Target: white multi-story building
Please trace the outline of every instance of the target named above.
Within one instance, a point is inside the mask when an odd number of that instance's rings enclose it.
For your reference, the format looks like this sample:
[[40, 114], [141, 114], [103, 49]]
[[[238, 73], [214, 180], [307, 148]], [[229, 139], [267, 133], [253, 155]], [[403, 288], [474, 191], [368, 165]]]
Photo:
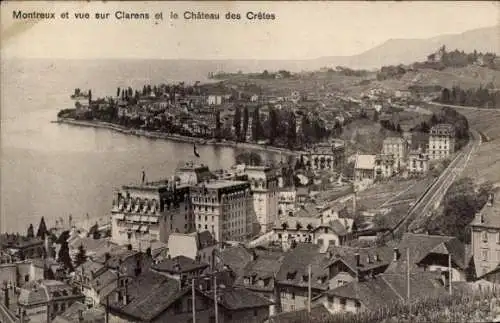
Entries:
[[400, 137], [387, 137], [383, 142], [382, 154], [387, 155], [393, 155], [395, 162], [395, 171], [399, 171], [404, 165], [405, 167], [408, 150], [408, 142], [404, 138]]
[[278, 216], [279, 222], [285, 222], [286, 217], [294, 215], [296, 207], [297, 193], [296, 189], [293, 187], [289, 187], [287, 188], [283, 188], [279, 191], [278, 196]]
[[190, 194], [194, 212], [196, 228], [198, 232], [208, 230], [217, 241], [226, 241], [231, 240], [242, 241], [252, 234], [252, 228], [254, 223], [256, 223], [255, 214], [253, 210], [253, 201], [252, 194], [249, 183], [244, 181], [218, 180], [204, 182], [190, 188]]
[[246, 166], [244, 173], [248, 177], [253, 195], [253, 205], [256, 218], [260, 226], [259, 230], [263, 233], [272, 229], [277, 222], [278, 216], [278, 194], [279, 190], [278, 183], [278, 178], [274, 169], [266, 166]]
[[187, 233], [194, 231], [194, 218], [189, 197], [189, 186], [180, 184], [172, 179], [153, 182], [147, 182], [137, 185], [124, 186], [115, 192], [111, 214], [112, 241], [120, 245], [132, 244], [133, 249], [146, 250], [153, 241], [167, 242], [169, 234], [174, 232]]
[[449, 124], [439, 124], [432, 127], [430, 131], [429, 140], [429, 156], [431, 160], [435, 160], [444, 159], [450, 157], [454, 153], [455, 149], [455, 129], [453, 125]]
[[419, 150], [413, 151], [409, 153], [408, 162], [408, 170], [410, 174], [419, 175], [427, 173], [429, 169], [429, 156], [420, 149]]

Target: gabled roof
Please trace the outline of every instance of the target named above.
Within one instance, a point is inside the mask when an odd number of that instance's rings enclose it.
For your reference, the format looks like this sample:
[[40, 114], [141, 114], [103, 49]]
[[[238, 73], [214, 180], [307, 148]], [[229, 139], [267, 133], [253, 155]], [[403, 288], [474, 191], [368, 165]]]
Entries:
[[[239, 310], [252, 308], [267, 307], [273, 303], [266, 298], [257, 293], [251, 291], [244, 288], [236, 287], [228, 287], [224, 288], [217, 288], [218, 305], [219, 304], [228, 310]], [[213, 301], [213, 292], [205, 292], [204, 295]]]
[[311, 308], [310, 314], [307, 309], [289, 312], [283, 312], [269, 318], [269, 323], [288, 323], [311, 322], [324, 322], [331, 318], [331, 313], [322, 305], [316, 305]]
[[451, 236], [430, 235], [422, 234], [405, 233], [398, 247], [401, 254], [406, 256], [406, 250], [409, 249], [411, 262], [417, 264], [421, 262], [426, 257], [431, 253], [448, 255], [451, 254], [453, 262], [462, 269], [466, 268], [468, 264], [465, 245], [456, 238]]
[[[337, 262], [341, 261], [353, 271], [359, 270], [362, 271], [368, 271], [376, 268], [387, 267], [390, 263], [392, 258], [393, 252], [390, 248], [385, 246], [365, 248], [357, 248], [345, 246], [331, 246], [328, 250], [329, 257], [327, 265], [328, 267]], [[359, 261], [360, 266], [357, 266], [356, 254], [359, 254]]]
[[171, 259], [167, 259], [159, 263], [152, 266], [153, 269], [161, 272], [178, 273], [185, 273], [190, 272], [195, 270], [199, 270], [207, 268], [209, 264], [202, 262], [200, 262], [184, 256], [178, 256]]
[[[328, 287], [328, 282], [326, 279], [328, 272], [326, 265], [328, 260], [324, 254], [320, 253], [320, 246], [313, 244], [305, 243], [303, 244], [299, 243], [295, 248], [291, 249], [285, 253], [281, 268], [276, 276], [276, 280], [281, 284], [302, 287], [308, 287], [308, 282], [304, 280], [304, 276], [308, 276], [308, 266], [311, 265], [311, 271], [312, 277], [311, 284], [312, 288], [326, 290]], [[320, 278], [325, 278], [322, 283], [317, 280]]]
[[[55, 318], [51, 323], [71, 323], [75, 322], [88, 323], [105, 323], [105, 312], [102, 310], [94, 307], [89, 309], [88, 307], [80, 302], [74, 302], [71, 306], [67, 308], [65, 312]], [[83, 321], [79, 321], [80, 313], [82, 314]]]
[[[362, 282], [355, 281], [334, 289], [327, 292], [327, 295], [332, 296], [357, 300], [369, 309], [373, 310], [391, 303], [401, 302], [406, 300], [407, 294], [406, 290], [408, 282], [406, 274], [382, 274], [372, 279]], [[439, 281], [439, 273], [431, 272], [419, 272], [410, 276], [410, 286], [411, 296], [413, 299], [441, 295], [445, 295], [447, 291]]]
[[109, 305], [112, 310], [124, 313], [135, 318], [145, 321], [150, 321], [159, 315], [164, 311], [176, 300], [190, 290], [189, 287], [181, 289], [178, 281], [167, 277], [161, 274], [152, 271], [148, 271], [134, 278], [128, 286], [128, 291], [129, 301], [126, 305], [121, 302], [114, 301]]
[[230, 269], [234, 271], [237, 276], [239, 276], [242, 274], [245, 267], [251, 260], [252, 256], [249, 250], [248, 250], [242, 246], [236, 246], [232, 247], [227, 247], [221, 250], [219, 258], [221, 267], [224, 265], [228, 266]]
[[[270, 279], [274, 278], [279, 271], [281, 267], [283, 259], [284, 258], [283, 253], [272, 252], [270, 253], [262, 253], [256, 254], [256, 259], [248, 263], [243, 269], [241, 276], [237, 277], [236, 284], [242, 285], [245, 277], [250, 277], [254, 276], [257, 280], [260, 279]], [[258, 289], [273, 289], [273, 285]]]
[[471, 226], [486, 227], [496, 228], [500, 228], [500, 202], [494, 200], [494, 197], [491, 205], [486, 204], [479, 213], [479, 217], [477, 215], [471, 223]]

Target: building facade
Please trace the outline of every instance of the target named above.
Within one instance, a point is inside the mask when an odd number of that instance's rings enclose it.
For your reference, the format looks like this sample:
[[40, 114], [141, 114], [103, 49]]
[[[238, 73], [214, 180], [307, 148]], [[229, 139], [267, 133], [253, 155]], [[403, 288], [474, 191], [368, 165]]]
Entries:
[[53, 280], [43, 280], [39, 282], [33, 282], [21, 288], [18, 301], [18, 314], [22, 322], [51, 322], [58, 315], [62, 313], [75, 302], [79, 301], [83, 301], [84, 297], [79, 291], [62, 282]]
[[408, 150], [408, 142], [404, 138], [400, 137], [389, 137], [383, 140], [383, 145], [382, 154], [387, 155], [393, 155], [395, 162], [395, 170], [398, 171], [406, 165], [406, 161]]
[[421, 175], [427, 173], [429, 169], [429, 158], [428, 154], [424, 153], [420, 150], [416, 151], [413, 151], [409, 153], [408, 162], [408, 170], [409, 174], [417, 175]]
[[455, 128], [450, 124], [439, 124], [432, 127], [430, 131], [429, 140], [429, 156], [431, 160], [435, 160], [444, 159], [450, 157], [454, 153], [455, 149]]
[[306, 154], [302, 155], [303, 160], [306, 165], [312, 169], [317, 170], [329, 170], [340, 169], [343, 167], [345, 158], [345, 146], [343, 142], [339, 141], [339, 142], [330, 143], [317, 145]]
[[152, 241], [167, 242], [169, 234], [175, 232], [188, 233], [195, 230], [193, 212], [189, 196], [189, 185], [179, 185], [179, 181], [169, 180], [151, 182], [134, 185], [124, 186], [115, 193], [112, 211], [112, 242], [121, 245], [131, 244], [134, 249], [146, 250]]
[[498, 203], [494, 201], [494, 196], [490, 195], [486, 204], [471, 223], [471, 241], [474, 263], [476, 271], [476, 275], [479, 277], [495, 269], [500, 262], [500, 207]]
[[388, 178], [393, 176], [397, 170], [396, 168], [397, 162], [397, 160], [395, 159], [393, 154], [386, 155], [384, 154], [378, 154], [377, 156], [376, 154], [375, 165], [375, 175], [377, 179]]
[[278, 200], [279, 196], [278, 178], [275, 172], [272, 168], [264, 166], [245, 166], [245, 173], [248, 177], [253, 195], [253, 201], [254, 211], [260, 228], [259, 229], [261, 233], [269, 231], [276, 224], [278, 217]]
[[190, 194], [194, 213], [196, 229], [199, 232], [208, 230], [217, 241], [233, 240], [242, 241], [251, 233], [253, 224], [256, 223], [253, 208], [253, 199], [249, 183], [241, 181], [218, 180], [214, 181], [208, 181], [191, 187]]

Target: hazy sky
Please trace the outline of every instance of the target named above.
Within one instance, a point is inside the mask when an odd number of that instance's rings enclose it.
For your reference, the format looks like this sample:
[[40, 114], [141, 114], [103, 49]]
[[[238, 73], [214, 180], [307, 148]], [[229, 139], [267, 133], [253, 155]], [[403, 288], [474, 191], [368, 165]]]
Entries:
[[[1, 9], [1, 57], [100, 58], [127, 58], [260, 59], [305, 59], [326, 56], [349, 55], [358, 54], [392, 38], [426, 38], [449, 33], [459, 33], [467, 30], [500, 24], [500, 4], [493, 2], [325, 2], [177, 2], [120, 2], [69, 2], [16, 2], [2, 2]], [[13, 18], [13, 10], [55, 12], [57, 19], [35, 22], [31, 20], [17, 20]], [[219, 21], [189, 21], [182, 18], [184, 11], [221, 13]], [[114, 16], [116, 10], [150, 13], [150, 21], [117, 20]], [[274, 13], [276, 20], [251, 21], [245, 18], [247, 11]], [[225, 20], [224, 15], [229, 11], [243, 15], [241, 20], [232, 22]], [[90, 12], [91, 19], [84, 21], [74, 19], [74, 12]], [[94, 19], [95, 12], [110, 12], [110, 19], [102, 21]], [[153, 14], [163, 11], [163, 20], [154, 21]], [[178, 12], [179, 20], [168, 19], [170, 11]], [[61, 19], [60, 14], [69, 11], [70, 19]]]

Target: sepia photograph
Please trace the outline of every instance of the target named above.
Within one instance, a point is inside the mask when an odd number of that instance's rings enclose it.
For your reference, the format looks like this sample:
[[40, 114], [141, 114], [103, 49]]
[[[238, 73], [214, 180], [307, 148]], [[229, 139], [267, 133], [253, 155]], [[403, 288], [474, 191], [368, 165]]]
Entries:
[[0, 323], [329, 323], [500, 322], [500, 1], [22, 1], [1, 2], [0, 93]]

